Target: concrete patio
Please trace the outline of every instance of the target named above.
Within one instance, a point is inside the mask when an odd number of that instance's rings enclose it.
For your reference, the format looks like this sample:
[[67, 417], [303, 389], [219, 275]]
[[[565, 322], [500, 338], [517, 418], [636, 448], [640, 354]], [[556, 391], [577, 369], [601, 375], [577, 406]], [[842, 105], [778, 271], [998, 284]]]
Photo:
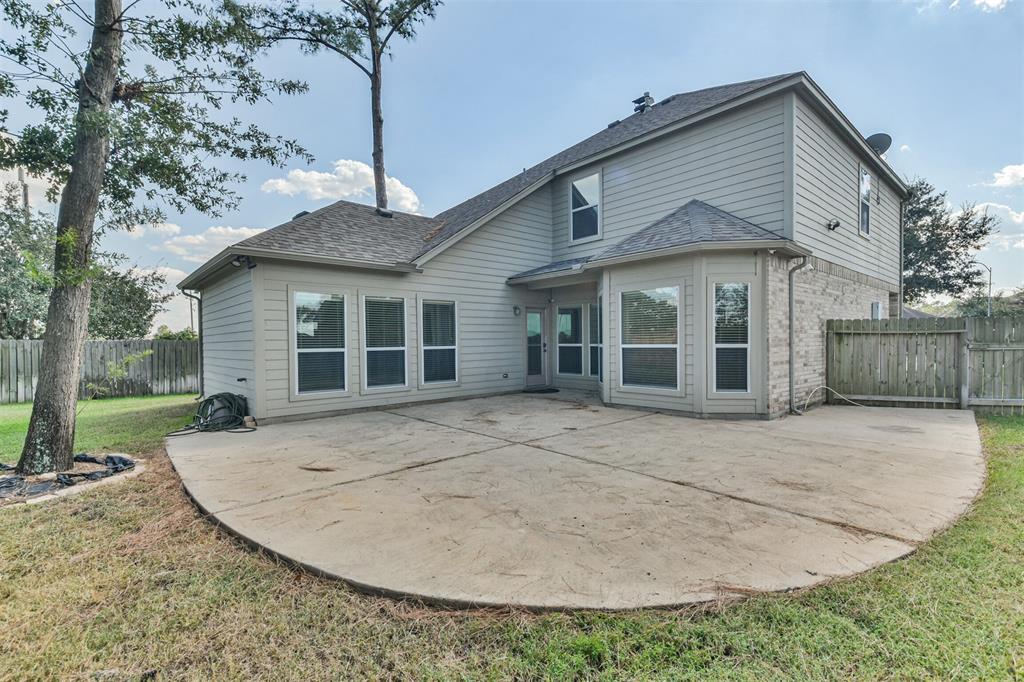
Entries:
[[765, 591], [796, 589], [859, 572], [906, 555], [965, 511], [984, 483], [984, 463], [973, 413], [950, 410], [823, 407], [804, 416], [768, 422], [704, 421], [655, 413], [604, 407], [587, 395], [564, 392], [550, 395], [512, 395], [365, 412], [342, 417], [264, 426], [249, 434], [204, 434], [168, 439], [168, 453], [185, 486], [199, 506], [236, 534], [316, 571], [372, 591], [452, 605], [512, 605], [536, 609], [586, 608], [615, 609], [676, 605]]

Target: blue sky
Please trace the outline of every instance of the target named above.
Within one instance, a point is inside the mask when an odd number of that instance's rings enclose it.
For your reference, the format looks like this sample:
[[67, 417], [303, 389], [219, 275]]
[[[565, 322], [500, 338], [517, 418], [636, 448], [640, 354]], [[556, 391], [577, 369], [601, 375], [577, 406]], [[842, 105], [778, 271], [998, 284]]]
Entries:
[[[864, 134], [885, 130], [895, 138], [887, 159], [902, 176], [921, 176], [948, 192], [951, 203], [977, 202], [1002, 219], [1001, 233], [978, 257], [995, 268], [995, 287], [1007, 288], [1024, 284], [1024, 4], [1019, 0], [926, 0], [902, 2], [450, 2], [439, 9], [437, 19], [421, 28], [416, 41], [396, 45], [394, 60], [385, 64], [385, 140], [387, 172], [401, 184], [393, 187], [391, 205], [433, 215], [631, 113], [630, 100], [648, 90], [658, 99], [674, 93], [802, 69], [808, 71]], [[266, 60], [269, 73], [308, 80], [310, 93], [235, 113], [250, 117], [273, 132], [294, 136], [316, 156], [314, 164], [275, 169], [247, 164], [241, 209], [217, 219], [197, 215], [169, 216], [170, 225], [107, 238], [102, 247], [126, 253], [142, 267], [164, 267], [173, 280], [231, 241], [342, 197], [372, 203], [365, 165], [370, 159], [368, 79], [336, 55], [302, 56], [291, 46], [277, 50]], [[188, 321], [187, 308], [179, 303], [161, 319], [177, 327]]]

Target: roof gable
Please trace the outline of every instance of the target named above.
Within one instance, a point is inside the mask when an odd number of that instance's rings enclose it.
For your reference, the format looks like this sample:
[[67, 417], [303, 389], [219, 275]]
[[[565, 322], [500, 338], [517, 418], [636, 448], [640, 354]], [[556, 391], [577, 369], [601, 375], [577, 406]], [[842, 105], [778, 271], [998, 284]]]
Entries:
[[762, 88], [782, 81], [797, 74], [784, 74], [766, 78], [719, 86], [670, 96], [642, 113], [636, 113], [566, 149], [513, 177], [435, 216], [443, 224], [417, 256], [427, 253], [557, 170], [628, 142]]

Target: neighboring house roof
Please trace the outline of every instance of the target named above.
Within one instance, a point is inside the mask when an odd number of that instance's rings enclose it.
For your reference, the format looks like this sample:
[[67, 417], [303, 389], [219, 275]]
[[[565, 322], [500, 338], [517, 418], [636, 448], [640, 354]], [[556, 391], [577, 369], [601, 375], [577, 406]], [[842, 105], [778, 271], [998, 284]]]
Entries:
[[543, 161], [506, 181], [437, 215], [437, 219], [445, 223], [422, 249], [422, 253], [429, 251], [543, 178], [558, 169], [595, 155], [761, 88], [786, 79], [797, 74], [785, 74], [765, 78], [719, 86], [670, 96], [643, 112], [634, 114]]
[[650, 252], [704, 242], [762, 241], [769, 240], [785, 240], [784, 236], [756, 225], [699, 200], [694, 199], [643, 229], [623, 239], [594, 258], [594, 262], [625, 256]]
[[374, 207], [347, 201], [338, 202], [301, 216], [238, 243], [238, 247], [313, 254], [326, 257], [383, 263], [408, 263], [421, 248], [427, 236], [439, 226], [436, 220], [422, 216], [392, 211], [392, 217], [382, 217]]
[[913, 319], [927, 319], [936, 317], [936, 316], [926, 312], [907, 307], [903, 307], [903, 317]]
[[659, 252], [674, 252], [685, 247], [707, 244], [740, 246], [753, 242], [760, 245], [766, 242], [779, 242], [779, 246], [788, 250], [799, 250], [796, 246], [782, 235], [754, 224], [702, 201], [694, 199], [637, 232], [627, 236], [617, 243], [595, 256], [556, 261], [512, 276], [509, 281], [537, 278], [541, 276], [600, 266], [605, 262], [634, 256], [653, 255]]

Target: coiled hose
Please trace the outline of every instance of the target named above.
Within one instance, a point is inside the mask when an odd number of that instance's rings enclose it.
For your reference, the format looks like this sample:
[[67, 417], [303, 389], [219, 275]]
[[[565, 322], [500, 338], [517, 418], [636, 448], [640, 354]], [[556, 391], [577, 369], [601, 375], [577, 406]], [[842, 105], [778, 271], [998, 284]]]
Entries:
[[178, 436], [201, 432], [213, 432], [224, 431], [239, 433], [254, 431], [254, 428], [244, 426], [244, 421], [247, 411], [247, 402], [244, 396], [228, 393], [218, 393], [203, 399], [199, 404], [191, 423], [175, 431], [169, 432], [166, 436]]

